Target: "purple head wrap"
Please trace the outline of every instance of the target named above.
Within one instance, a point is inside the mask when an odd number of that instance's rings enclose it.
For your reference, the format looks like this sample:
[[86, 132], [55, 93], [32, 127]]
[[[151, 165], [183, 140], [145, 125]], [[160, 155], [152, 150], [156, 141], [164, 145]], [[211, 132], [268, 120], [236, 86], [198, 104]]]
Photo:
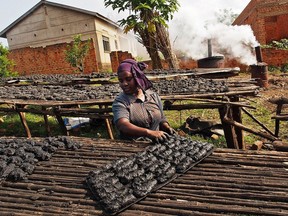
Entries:
[[131, 59], [127, 59], [123, 61], [122, 61], [119, 66], [117, 72], [118, 73], [125, 71], [127, 71], [131, 72], [139, 87], [141, 87], [142, 90], [146, 90], [152, 87], [152, 84], [150, 80], [145, 76], [144, 71], [147, 67], [148, 65], [142, 62], [136, 62], [135, 60]]

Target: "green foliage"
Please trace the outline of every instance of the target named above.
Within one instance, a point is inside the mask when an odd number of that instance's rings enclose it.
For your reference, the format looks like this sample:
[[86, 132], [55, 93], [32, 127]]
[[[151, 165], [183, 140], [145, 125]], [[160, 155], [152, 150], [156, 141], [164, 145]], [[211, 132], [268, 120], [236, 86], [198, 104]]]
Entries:
[[179, 4], [177, 0], [160, 0], [162, 1], [149, 0], [104, 0], [105, 7], [112, 6], [113, 10], [118, 9], [118, 12], [129, 10], [133, 13], [126, 18], [119, 21], [120, 25], [124, 26], [124, 30], [126, 33], [133, 29], [135, 33], [141, 30], [148, 29], [148, 32], [156, 32], [156, 22], [167, 27], [167, 21], [172, 20], [174, 12], [178, 11]]
[[264, 45], [261, 47], [266, 48], [273, 48], [277, 49], [288, 50], [288, 39], [286, 38], [284, 38], [278, 41], [275, 40], [270, 43], [271, 44]]
[[73, 39], [72, 45], [68, 45], [67, 48], [67, 50], [65, 50], [65, 57], [67, 62], [73, 67], [76, 67], [82, 74], [84, 71], [84, 62], [85, 58], [88, 53], [90, 46], [90, 39], [87, 41], [83, 42], [81, 39], [81, 34], [74, 36]]
[[177, 0], [109, 0], [104, 0], [105, 7], [112, 6], [113, 10], [118, 9], [118, 13], [119, 12], [127, 10], [130, 11], [130, 15], [126, 18], [119, 20], [120, 25], [124, 27], [124, 32], [126, 33], [133, 30], [137, 37], [138, 41], [144, 45], [152, 61], [152, 65], [153, 69], [161, 69], [162, 67], [160, 57], [157, 51], [159, 51], [164, 55], [166, 60], [171, 68], [178, 68], [177, 60], [173, 54], [170, 44], [170, 41], [167, 28], [168, 28], [167, 22], [173, 18], [173, 13], [178, 11], [179, 4]]
[[288, 72], [288, 63], [284, 64], [281, 66], [281, 72], [286, 73]]
[[280, 71], [279, 67], [273, 65], [269, 65], [268, 67], [268, 71], [271, 72], [275, 72]]
[[2, 77], [6, 77], [17, 76], [17, 72], [12, 71], [13, 66], [15, 65], [13, 61], [12, 61], [8, 58], [9, 50], [0, 43], [0, 78]]
[[217, 21], [220, 23], [222, 23], [226, 25], [231, 25], [237, 17], [239, 15], [235, 13], [231, 10], [233, 9], [221, 9], [217, 12], [215, 12], [216, 18], [217, 16]]

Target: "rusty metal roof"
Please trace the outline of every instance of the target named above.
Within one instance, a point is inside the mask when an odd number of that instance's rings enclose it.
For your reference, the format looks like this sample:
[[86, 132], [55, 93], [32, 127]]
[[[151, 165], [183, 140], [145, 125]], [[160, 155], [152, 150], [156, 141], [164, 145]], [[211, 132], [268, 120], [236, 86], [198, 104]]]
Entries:
[[[231, 215], [288, 215], [288, 153], [269, 151], [249, 151], [229, 149], [217, 149], [209, 157], [183, 175], [174, 180], [154, 193], [150, 194], [144, 199], [125, 210], [119, 215]], [[50, 161], [40, 161], [33, 174], [29, 176], [27, 180], [19, 182], [2, 181], [0, 188], [0, 209], [1, 215], [58, 215], [102, 215], [103, 213], [99, 203], [95, 200], [84, 182], [88, 172], [117, 158], [124, 157], [143, 150], [147, 144], [99, 139], [80, 138], [72, 137], [83, 144], [82, 148], [76, 151], [59, 150], [55, 153]]]

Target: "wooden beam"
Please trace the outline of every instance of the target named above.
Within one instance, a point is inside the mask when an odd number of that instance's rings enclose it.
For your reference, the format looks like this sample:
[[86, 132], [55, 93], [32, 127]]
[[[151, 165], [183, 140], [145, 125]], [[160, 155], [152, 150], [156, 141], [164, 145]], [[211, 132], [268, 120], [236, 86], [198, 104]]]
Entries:
[[[31, 136], [31, 132], [28, 125], [26, 120], [26, 116], [25, 113], [18, 111], [17, 111], [19, 115], [20, 119], [26, 133], [28, 138], [29, 138], [33, 137]], [[25, 107], [25, 105], [18, 105], [17, 107], [16, 105], [16, 111], [18, 106], [20, 109], [21, 107]]]
[[225, 121], [225, 116], [228, 115], [231, 117], [232, 117], [231, 114], [232, 116], [231, 110], [228, 106], [224, 106], [224, 107], [219, 108], [219, 113], [221, 121], [223, 128], [226, 141], [228, 149], [229, 148], [239, 149], [239, 147], [236, 133], [235, 132], [234, 127], [230, 124]]

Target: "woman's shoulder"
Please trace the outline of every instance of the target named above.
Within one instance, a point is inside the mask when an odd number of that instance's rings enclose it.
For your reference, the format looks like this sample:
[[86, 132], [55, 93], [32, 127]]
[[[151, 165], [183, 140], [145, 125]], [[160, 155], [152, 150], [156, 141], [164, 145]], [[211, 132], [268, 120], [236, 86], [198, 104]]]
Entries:
[[151, 89], [147, 89], [145, 92], [146, 94], [151, 95], [158, 95], [158, 93], [157, 93]]
[[128, 104], [130, 103], [130, 99], [129, 96], [122, 92], [118, 95], [117, 95], [115, 99], [114, 100], [113, 104], [120, 103]]

